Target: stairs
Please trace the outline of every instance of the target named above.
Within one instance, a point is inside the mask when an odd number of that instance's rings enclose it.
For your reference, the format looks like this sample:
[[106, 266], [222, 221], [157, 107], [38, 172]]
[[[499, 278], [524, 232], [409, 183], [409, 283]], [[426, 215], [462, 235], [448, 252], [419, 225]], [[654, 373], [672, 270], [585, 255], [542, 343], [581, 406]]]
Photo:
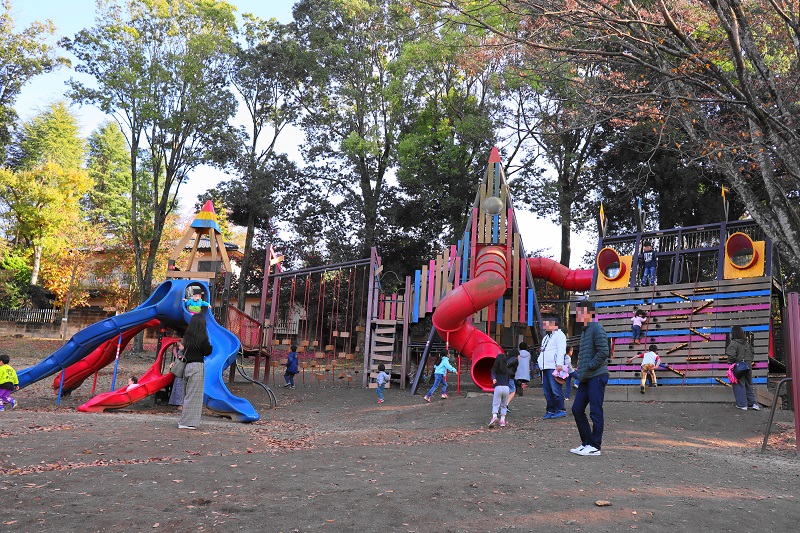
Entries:
[[[378, 365], [382, 363], [385, 365], [387, 373], [391, 375], [397, 328], [397, 321], [393, 320], [373, 320], [374, 329], [370, 345], [370, 350], [367, 355], [369, 359], [368, 388], [377, 388], [376, 378], [378, 374]], [[385, 388], [390, 388], [390, 383], [386, 382]]]

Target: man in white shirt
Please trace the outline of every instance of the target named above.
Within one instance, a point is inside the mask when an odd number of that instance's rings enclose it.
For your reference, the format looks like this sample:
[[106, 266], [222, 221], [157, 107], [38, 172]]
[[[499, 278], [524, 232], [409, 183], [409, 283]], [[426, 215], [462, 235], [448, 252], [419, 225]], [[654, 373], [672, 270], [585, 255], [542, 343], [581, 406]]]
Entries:
[[548, 419], [561, 418], [566, 416], [564, 400], [563, 386], [556, 381], [553, 371], [562, 369], [565, 364], [567, 340], [566, 336], [559, 328], [555, 318], [549, 318], [543, 321], [544, 328], [547, 333], [542, 342], [539, 360], [539, 365], [542, 370], [542, 383], [546, 404], [546, 412], [543, 418]]

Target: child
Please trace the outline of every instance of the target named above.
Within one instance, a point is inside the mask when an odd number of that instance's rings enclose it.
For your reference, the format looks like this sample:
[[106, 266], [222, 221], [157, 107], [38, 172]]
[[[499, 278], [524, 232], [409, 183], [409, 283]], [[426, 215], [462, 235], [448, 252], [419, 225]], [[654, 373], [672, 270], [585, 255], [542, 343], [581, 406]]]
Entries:
[[632, 322], [632, 338], [633, 336], [632, 344], [637, 344], [641, 343], [641, 328], [643, 323], [647, 321], [647, 315], [644, 310], [638, 309], [635, 313], [631, 320]]
[[139, 386], [138, 381], [138, 379], [134, 376], [130, 376], [128, 380], [128, 383], [126, 388], [126, 392], [131, 390]]
[[0, 356], [0, 411], [4, 410], [4, 403], [10, 404], [12, 409], [16, 408], [18, 404], [16, 400], [11, 395], [12, 391], [19, 390], [19, 383], [17, 374], [14, 368], [10, 366], [10, 355], [4, 354]]
[[390, 379], [390, 375], [385, 372], [385, 366], [382, 362], [378, 366], [379, 373], [376, 377], [377, 387], [377, 394], [378, 398], [377, 403], [383, 403], [384, 401], [383, 392], [386, 384]]
[[650, 375], [651, 381], [651, 386], [657, 387], [657, 381], [655, 372], [655, 368], [660, 365], [660, 357], [657, 353], [657, 345], [650, 345], [647, 352], [633, 356], [627, 359], [627, 363], [631, 363], [635, 358], [642, 358], [641, 369], [641, 380], [640, 393], [645, 395], [646, 385], [646, 379], [648, 375]]
[[565, 401], [570, 401], [570, 394], [572, 386], [573, 379], [577, 381], [576, 371], [572, 365], [572, 358], [574, 347], [569, 345], [566, 347], [565, 362], [568, 362], [568, 375], [565, 379], [566, 386], [565, 387]]
[[430, 402], [432, 395], [441, 383], [442, 388], [442, 398], [447, 399], [447, 390], [446, 371], [458, 372], [450, 363], [449, 356], [446, 354], [440, 354], [439, 359], [434, 369], [435, 380], [433, 385], [424, 398], [425, 401]]
[[295, 345], [291, 345], [290, 352], [287, 357], [287, 362], [285, 363], [286, 369], [284, 375], [285, 382], [284, 387], [285, 388], [295, 389], [294, 377], [298, 372], [298, 355], [296, 352], [297, 347]]
[[657, 260], [656, 255], [650, 242], [647, 241], [643, 243], [643, 250], [641, 255], [644, 262], [643, 267], [643, 275], [641, 281], [641, 286], [656, 285], [656, 278]]
[[506, 425], [507, 404], [510, 391], [509, 386], [509, 382], [510, 378], [505, 353], [500, 353], [496, 357], [491, 373], [492, 381], [494, 385], [494, 390], [492, 406], [492, 417], [488, 425], [490, 428], [495, 426], [498, 421], [498, 413], [501, 428]]
[[201, 299], [201, 295], [200, 292], [193, 292], [191, 299], [184, 298], [183, 300], [188, 311], [193, 315], [201, 312], [203, 308], [207, 308], [211, 305], [209, 303]]

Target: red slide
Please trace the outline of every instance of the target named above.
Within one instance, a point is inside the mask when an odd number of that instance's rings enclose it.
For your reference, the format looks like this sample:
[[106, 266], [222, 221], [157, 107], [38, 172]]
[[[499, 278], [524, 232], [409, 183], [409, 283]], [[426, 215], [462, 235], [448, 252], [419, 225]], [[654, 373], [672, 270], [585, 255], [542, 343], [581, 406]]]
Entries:
[[129, 406], [155, 393], [172, 383], [174, 378], [173, 374], [169, 372], [163, 374], [161, 370], [164, 355], [171, 346], [181, 340], [176, 338], [164, 338], [161, 349], [155, 361], [148, 371], [140, 378], [137, 385], [130, 390], [126, 386], [111, 392], [102, 393], [94, 397], [84, 404], [77, 408], [80, 412], [101, 412], [107, 409], [116, 409]]
[[[87, 356], [66, 368], [64, 374], [65, 378], [62, 393], [66, 394], [78, 388], [86, 378], [95, 372], [113, 362], [116, 356], [119, 338], [115, 337], [101, 344]], [[145, 323], [126, 330], [122, 335], [120, 350], [124, 349], [130, 340], [137, 334], [143, 330], [152, 327], [156, 327], [161, 324], [158, 320], [153, 319]], [[61, 373], [58, 373], [54, 379], [53, 384], [54, 392], [58, 394], [61, 381]]]
[[552, 259], [536, 257], [528, 259], [528, 263], [531, 273], [534, 278], [544, 279], [562, 288], [573, 291], [580, 291], [589, 290], [591, 286], [593, 274], [593, 269], [588, 269], [576, 270], [570, 269]]
[[449, 346], [472, 360], [471, 369], [471, 376], [475, 384], [485, 391], [492, 391], [491, 370], [495, 357], [504, 351], [492, 338], [475, 328], [467, 319], [472, 314], [498, 301], [506, 291], [506, 279], [507, 273], [505, 247], [495, 246], [486, 246], [479, 251], [476, 258], [476, 269], [474, 278], [459, 286], [441, 300], [432, 317], [433, 325]]
[[[471, 375], [473, 382], [485, 391], [492, 391], [491, 370], [496, 355], [504, 351], [491, 337], [476, 329], [466, 318], [493, 303], [505, 294], [507, 269], [504, 247], [488, 246], [481, 249], [477, 254], [475, 278], [456, 288], [439, 303], [432, 317], [434, 327], [449, 346], [472, 360]], [[529, 258], [528, 265], [534, 278], [544, 279], [568, 290], [589, 290], [591, 286], [593, 269], [572, 270], [551, 259], [543, 258]]]

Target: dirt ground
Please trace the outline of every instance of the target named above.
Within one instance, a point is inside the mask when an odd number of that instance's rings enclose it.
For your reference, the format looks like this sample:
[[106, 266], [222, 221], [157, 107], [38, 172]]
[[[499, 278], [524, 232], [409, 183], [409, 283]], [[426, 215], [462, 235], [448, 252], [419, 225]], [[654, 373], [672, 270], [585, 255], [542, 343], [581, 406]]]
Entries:
[[[488, 395], [456, 395], [452, 382], [450, 398], [428, 404], [400, 389], [386, 390], [386, 403], [377, 404], [375, 390], [304, 383], [295, 390], [275, 388], [279, 406], [269, 411], [265, 392], [242, 381], [230, 386], [234, 392], [251, 400], [263, 417], [257, 423], [239, 424], [206, 413], [198, 431], [177, 430], [177, 410], [146, 400], [121, 411], [98, 414], [79, 413], [75, 408], [91, 396], [91, 379], [56, 407], [50, 379], [17, 392], [21, 407], [0, 413], [0, 531], [103, 531], [121, 528], [128, 531], [396, 531], [400, 532], [537, 531], [655, 531], [790, 531], [800, 518], [800, 473], [791, 412], [778, 412], [768, 452], [759, 453], [769, 411], [738, 411], [730, 404], [669, 403], [643, 402], [607, 402], [603, 456], [582, 458], [567, 451], [579, 443], [573, 419], [543, 420], [544, 400], [536, 387], [514, 400], [507, 428], [487, 429], [491, 400]], [[47, 342], [3, 338], [0, 342], [18, 370], [33, 364], [55, 348]], [[121, 359], [118, 383], [145, 370], [153, 356], [127, 354]], [[112, 367], [100, 373], [97, 392], [109, 390]]]

